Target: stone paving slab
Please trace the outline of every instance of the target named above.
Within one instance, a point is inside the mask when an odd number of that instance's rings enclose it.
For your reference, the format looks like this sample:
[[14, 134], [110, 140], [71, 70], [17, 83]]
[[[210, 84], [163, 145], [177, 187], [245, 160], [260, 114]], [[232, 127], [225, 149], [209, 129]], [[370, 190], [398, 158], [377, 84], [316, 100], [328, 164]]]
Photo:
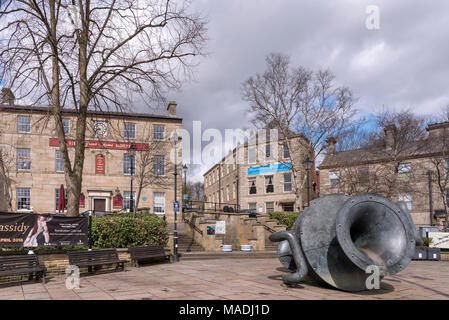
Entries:
[[173, 264], [161, 264], [144, 266], [140, 268], [128, 268], [126, 272], [114, 272], [97, 274], [81, 277], [79, 289], [68, 290], [65, 285], [65, 276], [51, 277], [45, 285], [31, 281], [0, 285], [0, 300], [24, 299], [29, 300], [45, 299], [64, 300], [174, 300], [202, 300], [206, 299], [239, 300], [300, 300], [304, 299], [323, 300], [333, 299], [340, 300], [368, 299], [373, 300], [385, 299], [392, 300], [432, 300], [449, 299], [449, 261], [414, 261], [401, 273], [387, 277], [382, 281], [380, 290], [354, 293], [349, 293], [322, 287], [306, 282], [295, 288], [286, 287], [282, 282], [281, 277], [285, 273], [278, 260], [271, 258], [267, 259], [246, 259], [188, 260]]

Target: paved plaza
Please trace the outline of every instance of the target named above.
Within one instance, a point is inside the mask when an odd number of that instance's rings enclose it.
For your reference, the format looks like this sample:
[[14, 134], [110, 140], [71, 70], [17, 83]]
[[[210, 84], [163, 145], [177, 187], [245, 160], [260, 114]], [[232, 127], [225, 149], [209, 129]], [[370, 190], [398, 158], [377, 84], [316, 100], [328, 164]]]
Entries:
[[382, 282], [380, 290], [360, 293], [348, 293], [307, 283], [294, 288], [289, 288], [282, 284], [281, 276], [285, 273], [278, 260], [274, 259], [229, 259], [190, 261], [183, 261], [175, 264], [171, 263], [147, 265], [140, 268], [129, 267], [126, 272], [111, 272], [82, 276], [79, 289], [68, 290], [65, 285], [65, 276], [50, 277], [45, 285], [31, 281], [15, 284], [0, 284], [0, 299], [37, 299], [92, 300], [131, 299], [138, 300], [185, 299], [192, 300], [215, 299], [248, 300], [322, 299], [449, 299], [449, 261], [414, 261], [401, 273], [385, 278]]

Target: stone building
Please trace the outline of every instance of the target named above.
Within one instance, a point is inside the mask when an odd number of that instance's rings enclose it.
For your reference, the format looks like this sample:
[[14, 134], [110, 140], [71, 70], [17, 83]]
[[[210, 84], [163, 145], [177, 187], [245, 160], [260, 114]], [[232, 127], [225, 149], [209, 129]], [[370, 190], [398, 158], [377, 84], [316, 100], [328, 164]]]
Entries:
[[[82, 190], [80, 201], [80, 211], [94, 210], [111, 212], [126, 210], [130, 208], [131, 182], [131, 169], [134, 173], [133, 197], [136, 202], [139, 180], [137, 175], [143, 164], [139, 159], [146, 154], [150, 160], [147, 164], [146, 172], [156, 177], [164, 178], [164, 183], [158, 183], [156, 178], [142, 189], [139, 200], [139, 208], [146, 207], [151, 212], [162, 215], [166, 214], [169, 222], [173, 215], [174, 188], [173, 177], [173, 164], [169, 156], [173, 145], [169, 139], [174, 131], [181, 128], [183, 120], [176, 116], [176, 103], [172, 102], [167, 106], [168, 113], [164, 115], [116, 112], [89, 111], [88, 116], [88, 128], [86, 134], [86, 143]], [[50, 108], [15, 105], [13, 96], [4, 92], [0, 107], [0, 147], [11, 157], [8, 172], [12, 181], [12, 211], [47, 213], [56, 213], [60, 186], [65, 185], [64, 170], [53, 118]], [[62, 110], [64, 128], [66, 135], [66, 142], [69, 148], [69, 155], [73, 160], [76, 128], [76, 119], [74, 110]], [[178, 143], [178, 159], [182, 159], [182, 145]], [[180, 199], [182, 180], [178, 179], [178, 186]]]
[[[444, 178], [448, 178], [449, 158], [449, 123], [430, 124], [427, 128], [428, 135], [423, 139], [406, 143], [399, 148], [402, 149], [392, 156], [391, 150], [397, 150], [397, 128], [393, 125], [385, 127], [385, 140], [382, 145], [376, 145], [364, 148], [336, 152], [336, 139], [331, 138], [327, 140], [328, 150], [323, 162], [319, 165], [320, 175], [320, 195], [342, 192], [349, 194], [366, 193], [375, 193], [383, 195], [393, 201], [405, 201], [415, 223], [418, 226], [431, 225], [442, 225], [444, 218], [444, 202], [438, 182], [438, 172], [443, 173]], [[446, 199], [448, 190], [446, 188]]]
[[[240, 145], [207, 171], [204, 175], [204, 193], [209, 206], [222, 207], [226, 205], [237, 205], [241, 209], [249, 209], [259, 212], [288, 211], [301, 211], [307, 203], [307, 188], [301, 183], [306, 171], [303, 163], [307, 156], [304, 145], [300, 143], [300, 139], [306, 139], [301, 135], [295, 135], [289, 138], [292, 147], [289, 149], [285, 139], [272, 140], [268, 139], [255, 139]], [[310, 197], [315, 197], [315, 171], [313, 166], [310, 171]], [[292, 171], [292, 161], [295, 166], [299, 190], [296, 195], [295, 181]], [[295, 150], [292, 154], [288, 150]]]

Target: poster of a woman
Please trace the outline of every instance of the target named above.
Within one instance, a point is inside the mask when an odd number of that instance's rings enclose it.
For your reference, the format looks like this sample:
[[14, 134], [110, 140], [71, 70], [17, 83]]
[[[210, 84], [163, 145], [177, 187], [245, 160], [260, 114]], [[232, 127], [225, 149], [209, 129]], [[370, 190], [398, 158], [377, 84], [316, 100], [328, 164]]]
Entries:
[[39, 215], [36, 220], [35, 224], [28, 235], [23, 244], [24, 247], [35, 247], [42, 246], [50, 242], [50, 238], [48, 230], [47, 222], [48, 222], [53, 218], [42, 215]]

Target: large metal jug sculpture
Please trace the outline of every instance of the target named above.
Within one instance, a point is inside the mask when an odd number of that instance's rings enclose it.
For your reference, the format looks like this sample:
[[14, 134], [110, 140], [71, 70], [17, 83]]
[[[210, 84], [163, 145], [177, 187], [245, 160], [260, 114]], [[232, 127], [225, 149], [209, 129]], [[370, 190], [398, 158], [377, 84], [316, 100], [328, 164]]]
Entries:
[[284, 284], [297, 284], [308, 274], [313, 278], [345, 291], [358, 291], [367, 290], [366, 281], [373, 271], [367, 272], [369, 266], [377, 266], [379, 273], [379, 282], [385, 276], [394, 274], [404, 269], [410, 262], [414, 254], [416, 243], [421, 242], [412, 219], [403, 203], [396, 204], [386, 198], [372, 194], [364, 194], [351, 197], [341, 194], [330, 194], [317, 199], [298, 217], [291, 231], [283, 231], [275, 233], [270, 236], [271, 241], [280, 242], [278, 249], [279, 259], [283, 265], [294, 272], [283, 277]]

